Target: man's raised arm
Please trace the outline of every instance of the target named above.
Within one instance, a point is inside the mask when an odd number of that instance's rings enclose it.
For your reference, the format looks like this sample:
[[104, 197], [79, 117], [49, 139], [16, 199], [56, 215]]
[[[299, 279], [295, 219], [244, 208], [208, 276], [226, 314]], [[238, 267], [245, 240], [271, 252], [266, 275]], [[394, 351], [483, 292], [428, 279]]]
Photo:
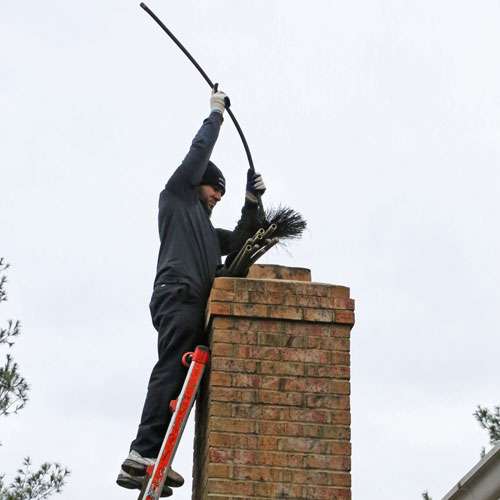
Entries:
[[229, 101], [226, 95], [220, 91], [212, 92], [210, 100], [211, 113], [204, 121], [202, 126], [193, 140], [189, 151], [183, 161], [170, 178], [166, 185], [167, 190], [178, 193], [189, 190], [199, 185], [202, 179], [213, 149], [219, 134], [220, 127], [223, 121], [223, 113], [226, 106]]

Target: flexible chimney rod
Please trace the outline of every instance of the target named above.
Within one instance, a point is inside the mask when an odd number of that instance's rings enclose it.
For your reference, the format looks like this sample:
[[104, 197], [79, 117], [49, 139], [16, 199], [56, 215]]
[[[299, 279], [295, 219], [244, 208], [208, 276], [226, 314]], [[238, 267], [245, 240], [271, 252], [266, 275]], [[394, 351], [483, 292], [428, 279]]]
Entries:
[[[156, 22], [186, 56], [196, 68], [211, 88], [214, 89], [214, 84], [203, 69], [183, 45], [176, 37], [144, 2], [140, 2], [140, 7], [146, 11]], [[230, 108], [227, 108], [227, 112], [231, 118], [235, 126], [242, 141], [247, 157], [250, 169], [255, 173], [255, 170], [251, 154], [248, 144], [241, 128], [235, 116]], [[258, 201], [259, 207], [264, 214], [264, 210], [260, 196], [258, 196]]]

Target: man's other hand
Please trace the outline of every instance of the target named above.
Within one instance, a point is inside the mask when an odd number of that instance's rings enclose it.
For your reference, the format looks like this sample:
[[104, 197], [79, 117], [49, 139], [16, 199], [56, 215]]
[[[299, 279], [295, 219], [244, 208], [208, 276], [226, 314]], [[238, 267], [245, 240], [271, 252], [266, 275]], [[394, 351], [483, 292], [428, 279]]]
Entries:
[[245, 197], [249, 202], [254, 203], [258, 203], [258, 197], [263, 195], [266, 189], [262, 176], [248, 168], [247, 175], [246, 193]]

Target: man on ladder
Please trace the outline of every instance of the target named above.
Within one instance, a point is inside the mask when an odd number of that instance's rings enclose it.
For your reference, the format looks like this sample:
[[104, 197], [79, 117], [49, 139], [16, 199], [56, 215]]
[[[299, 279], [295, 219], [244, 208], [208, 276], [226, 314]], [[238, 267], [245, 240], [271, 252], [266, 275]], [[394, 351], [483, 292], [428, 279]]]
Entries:
[[[195, 137], [187, 155], [168, 181], [159, 198], [159, 218], [160, 248], [150, 308], [153, 324], [158, 333], [158, 360], [151, 373], [141, 419], [136, 438], [132, 441], [129, 454], [123, 463], [116, 482], [121, 486], [131, 489], [142, 489], [147, 467], [155, 463], [171, 418], [169, 407], [170, 401], [178, 398], [187, 370], [180, 364], [183, 354], [194, 350], [195, 345], [206, 343], [204, 339], [204, 315], [213, 280], [221, 266], [221, 256], [235, 251], [250, 235], [243, 228], [256, 219], [258, 207], [257, 199], [266, 190], [260, 174], [248, 171], [245, 200], [240, 221], [234, 231], [216, 229], [211, 225], [210, 217], [213, 209], [225, 193], [226, 187], [224, 175], [209, 159], [217, 139], [222, 122], [225, 108], [229, 106], [229, 99], [215, 85], [210, 100], [210, 114]], [[169, 486], [178, 487], [185, 483], [181, 475], [169, 468], [166, 483], [161, 496], [170, 496], [173, 492]]]

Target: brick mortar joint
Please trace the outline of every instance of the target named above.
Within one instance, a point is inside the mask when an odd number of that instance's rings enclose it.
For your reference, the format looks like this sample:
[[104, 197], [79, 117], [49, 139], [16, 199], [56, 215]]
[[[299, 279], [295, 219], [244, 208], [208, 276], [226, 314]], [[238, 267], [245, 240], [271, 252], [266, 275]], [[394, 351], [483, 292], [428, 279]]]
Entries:
[[214, 279], [213, 286], [214, 289], [229, 290], [232, 286], [234, 291], [237, 288], [241, 289], [246, 286], [251, 287], [255, 286], [259, 288], [264, 288], [268, 286], [271, 288], [280, 287], [284, 288], [289, 287], [292, 285], [299, 289], [321, 289], [333, 291], [342, 291], [344, 294], [350, 290], [350, 288], [343, 285], [339, 285], [312, 281], [308, 282], [299, 280], [295, 280], [263, 278], [247, 278], [225, 277], [220, 277]]
[[[266, 423], [281, 424], [286, 423], [296, 425], [300, 425], [314, 427], [335, 428], [350, 429], [350, 425], [346, 423], [336, 424], [329, 423], [307, 422], [299, 422], [290, 420], [282, 419], [278, 420], [268, 419], [257, 417], [235, 417], [219, 415], [214, 414], [210, 412], [210, 418], [215, 419], [247, 422]], [[279, 435], [279, 437], [285, 437], [287, 436]], [[338, 440], [341, 441], [347, 441], [345, 440]]]
[[[278, 465], [274, 466], [266, 464], [262, 465], [254, 464], [222, 464], [219, 462], [210, 462], [210, 464], [222, 465], [227, 466], [231, 468], [247, 468], [273, 470], [289, 472], [297, 472], [306, 471], [316, 473], [326, 473], [334, 475], [350, 475], [351, 471], [320, 468], [294, 467]], [[229, 478], [213, 477], [213, 479], [227, 479]]]
[[[354, 311], [346, 309], [329, 309], [311, 308], [300, 306], [279, 306], [275, 304], [261, 304], [230, 302], [215, 301], [211, 300], [207, 306], [207, 324], [217, 317], [231, 317], [250, 320], [257, 319], [283, 320], [296, 322], [321, 324], [344, 325], [352, 326], [355, 324]], [[232, 305], [250, 306], [257, 309], [253, 312], [249, 311], [245, 312], [234, 311], [232, 307], [228, 310], [223, 306], [233, 306]], [[331, 313], [331, 318], [319, 319], [314, 316], [317, 312], [320, 316], [324, 313]], [[275, 313], [278, 307], [285, 308], [296, 309], [295, 314], [291, 311], [282, 311], [278, 314]], [[270, 308], [267, 312], [258, 311], [259, 306]], [[307, 317], [310, 313], [314, 317]]]
[[[340, 313], [345, 312], [355, 312], [354, 306], [350, 307], [328, 306], [314, 306], [299, 304], [294, 304], [258, 301], [253, 301], [249, 299], [233, 299], [213, 298], [211, 297], [208, 302], [208, 305], [213, 304], [230, 304], [244, 306], [268, 306], [273, 308], [290, 309], [299, 309], [315, 311], [328, 311]], [[354, 299], [345, 299], [351, 301]]]
[[[335, 295], [329, 294], [326, 290], [315, 294], [315, 290], [311, 290], [309, 294], [303, 291], [286, 288], [280, 290], [275, 287], [271, 290], [256, 290], [252, 288], [246, 289], [231, 290], [226, 288], [221, 288], [213, 287], [211, 291], [211, 296], [216, 296], [216, 300], [243, 303], [256, 303], [279, 305], [306, 305], [299, 302], [306, 302], [324, 304], [314, 307], [354, 309], [355, 299], [344, 293]], [[332, 307], [332, 303], [337, 305]], [[340, 304], [344, 304], [343, 308]]]
[[[242, 479], [222, 478], [216, 477], [208, 479], [211, 481], [232, 482], [230, 483], [238, 482], [253, 483], [258, 484], [262, 484], [262, 481], [256, 480]], [[350, 486], [338, 485], [320, 485], [319, 487], [327, 489], [334, 489], [338, 490], [340, 489], [351, 490]], [[290, 484], [282, 481], [277, 481], [265, 480], [266, 484]], [[351, 472], [346, 472], [342, 474], [351, 476]], [[300, 485], [300, 483], [291, 483], [294, 484]], [[308, 487], [308, 485], [303, 485], [304, 487]]]

